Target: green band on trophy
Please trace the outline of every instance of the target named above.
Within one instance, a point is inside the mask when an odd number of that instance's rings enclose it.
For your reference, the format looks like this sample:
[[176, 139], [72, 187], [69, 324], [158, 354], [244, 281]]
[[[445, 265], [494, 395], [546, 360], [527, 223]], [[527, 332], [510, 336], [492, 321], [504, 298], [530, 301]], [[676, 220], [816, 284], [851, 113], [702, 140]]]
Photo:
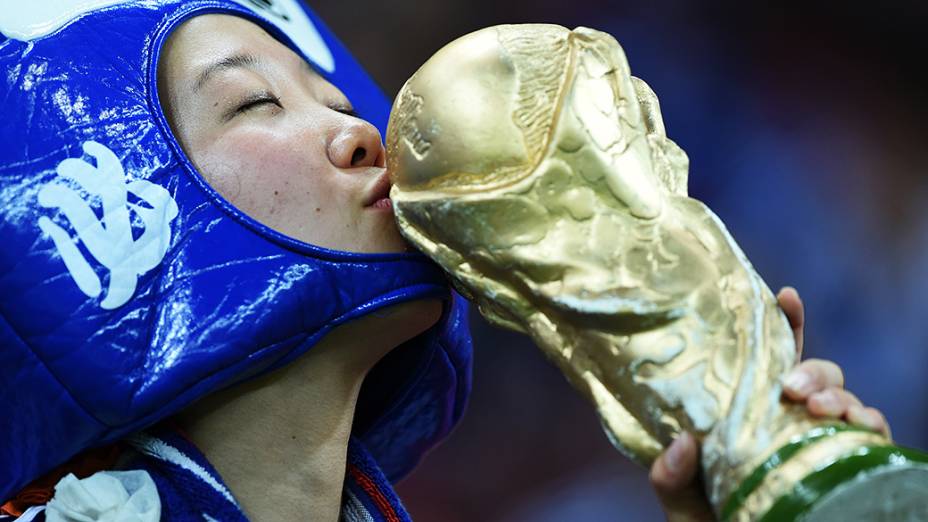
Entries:
[[779, 466], [803, 448], [817, 441], [842, 431], [864, 431], [863, 429], [845, 425], [834, 425], [816, 428], [812, 430], [782, 447], [768, 458], [764, 463], [757, 467], [753, 473], [744, 480], [739, 488], [732, 495], [722, 511], [721, 519], [724, 521], [729, 519], [733, 513], [740, 509], [742, 504], [763, 481], [770, 471]]
[[[798, 520], [830, 492], [834, 491], [841, 485], [848, 482], [869, 471], [881, 468], [923, 464], [928, 468], [928, 454], [915, 450], [894, 446], [875, 446], [858, 448], [851, 454], [841, 458], [818, 471], [811, 474], [797, 484], [791, 494], [781, 497], [758, 522], [773, 522]], [[884, 499], [873, 496], [872, 502], [878, 502]], [[928, 498], [924, 498], [924, 503], [928, 503]], [[903, 518], [907, 520], [916, 520], [913, 518]]]

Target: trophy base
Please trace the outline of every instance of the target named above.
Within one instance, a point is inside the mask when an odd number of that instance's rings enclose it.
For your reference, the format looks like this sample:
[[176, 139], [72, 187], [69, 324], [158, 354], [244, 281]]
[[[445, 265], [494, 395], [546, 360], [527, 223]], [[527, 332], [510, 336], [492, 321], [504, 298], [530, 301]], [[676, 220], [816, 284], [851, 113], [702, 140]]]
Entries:
[[[863, 473], [851, 480], [843, 483], [826, 493], [797, 519], [826, 522], [844, 522], [857, 520], [871, 522], [918, 522], [928, 520], [928, 465], [916, 467], [896, 466], [879, 468]], [[774, 512], [764, 518], [780, 520]]]
[[913, 522], [928, 521], [928, 453], [887, 444], [880, 436], [845, 426], [835, 426], [815, 430], [777, 451], [745, 480], [729, 501], [722, 513], [722, 520], [752, 522], [783, 522], [800, 521], [833, 522], [863, 521], [872, 522]]

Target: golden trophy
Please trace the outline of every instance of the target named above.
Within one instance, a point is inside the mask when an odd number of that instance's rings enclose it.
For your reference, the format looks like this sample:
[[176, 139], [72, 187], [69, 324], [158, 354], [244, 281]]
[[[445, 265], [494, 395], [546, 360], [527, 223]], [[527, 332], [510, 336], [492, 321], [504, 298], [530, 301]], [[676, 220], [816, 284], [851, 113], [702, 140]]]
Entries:
[[693, 432], [702, 445], [702, 470], [707, 496], [719, 519], [777, 521], [928, 520], [928, 454], [895, 446], [882, 435], [836, 421], [811, 418], [803, 407], [781, 401], [782, 376], [796, 363], [792, 331], [775, 298], [716, 215], [702, 203], [687, 196], [688, 159], [682, 150], [667, 138], [655, 94], [642, 80], [631, 76], [623, 51], [611, 35], [585, 28], [571, 30], [555, 25], [513, 25], [487, 28], [458, 39], [440, 50], [405, 84], [395, 102], [386, 140], [396, 218], [405, 237], [444, 268], [458, 289], [493, 323], [528, 334], [580, 392], [595, 404], [611, 442], [627, 456], [647, 466], [683, 429]]

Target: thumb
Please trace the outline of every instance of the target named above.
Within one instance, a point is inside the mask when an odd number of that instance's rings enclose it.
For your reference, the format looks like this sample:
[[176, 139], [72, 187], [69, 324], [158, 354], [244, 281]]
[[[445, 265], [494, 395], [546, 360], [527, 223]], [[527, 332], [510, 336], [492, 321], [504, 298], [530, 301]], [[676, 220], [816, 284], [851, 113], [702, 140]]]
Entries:
[[677, 437], [663, 454], [651, 465], [650, 480], [669, 522], [711, 522], [715, 519], [698, 479], [699, 459], [699, 447], [694, 437], [688, 433], [684, 433]]
[[797, 353], [796, 358], [797, 364], [801, 357], [803, 349], [804, 325], [804, 305], [797, 292], [793, 287], [783, 287], [777, 295], [778, 304], [784, 312], [787, 318], [794, 335]]

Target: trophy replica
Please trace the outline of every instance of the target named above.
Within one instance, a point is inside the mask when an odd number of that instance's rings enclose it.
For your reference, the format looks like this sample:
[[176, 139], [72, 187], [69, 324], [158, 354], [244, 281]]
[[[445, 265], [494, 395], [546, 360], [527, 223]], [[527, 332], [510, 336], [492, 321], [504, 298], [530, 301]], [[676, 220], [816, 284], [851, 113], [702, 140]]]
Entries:
[[572, 31], [551, 24], [490, 27], [460, 38], [439, 51], [405, 84], [395, 103], [386, 138], [395, 214], [404, 236], [443, 267], [457, 287], [493, 323], [528, 334], [579, 391], [594, 403], [612, 443], [630, 458], [648, 466], [681, 430], [691, 431], [702, 444], [702, 470], [707, 495], [719, 519], [777, 521], [928, 520], [928, 455], [892, 445], [885, 436], [830, 419], [809, 417], [804, 406], [783, 402], [781, 378], [796, 362], [793, 334], [773, 295], [719, 220], [704, 204], [687, 196], [687, 156], [665, 134], [656, 96], [644, 82], [631, 76], [623, 51], [612, 36], [582, 27]]

